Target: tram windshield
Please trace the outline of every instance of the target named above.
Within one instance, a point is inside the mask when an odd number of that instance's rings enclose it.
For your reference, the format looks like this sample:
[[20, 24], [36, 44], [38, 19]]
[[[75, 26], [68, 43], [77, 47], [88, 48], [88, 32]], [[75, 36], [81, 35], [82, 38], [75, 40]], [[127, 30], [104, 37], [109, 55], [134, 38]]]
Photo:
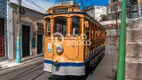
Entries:
[[65, 17], [57, 17], [55, 18], [54, 19], [54, 33], [58, 33], [56, 32], [60, 33], [65, 36], [66, 34], [67, 29], [66, 31], [67, 28], [65, 27], [67, 27], [66, 22], [67, 24], [66, 20], [67, 21]]
[[80, 17], [72, 17], [72, 35], [79, 35], [80, 33]]
[[51, 29], [50, 28], [50, 19], [48, 17], [46, 20], [46, 31], [47, 29], [46, 34], [48, 36], [50, 36]]

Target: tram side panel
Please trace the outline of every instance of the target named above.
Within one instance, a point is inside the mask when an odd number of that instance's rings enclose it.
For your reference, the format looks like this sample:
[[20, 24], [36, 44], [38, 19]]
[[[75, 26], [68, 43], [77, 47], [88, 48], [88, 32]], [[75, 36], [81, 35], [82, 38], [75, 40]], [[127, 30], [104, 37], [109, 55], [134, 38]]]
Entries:
[[102, 56], [104, 49], [105, 45], [104, 44], [105, 42], [103, 37], [100, 35], [104, 34], [100, 32], [102, 31], [100, 30], [105, 31], [100, 28], [99, 27], [99, 26], [95, 24], [90, 26], [91, 28], [91, 30], [89, 32], [89, 38], [92, 43], [90, 46], [84, 46], [85, 60], [86, 60], [90, 61], [92, 65], [96, 62], [98, 58]]

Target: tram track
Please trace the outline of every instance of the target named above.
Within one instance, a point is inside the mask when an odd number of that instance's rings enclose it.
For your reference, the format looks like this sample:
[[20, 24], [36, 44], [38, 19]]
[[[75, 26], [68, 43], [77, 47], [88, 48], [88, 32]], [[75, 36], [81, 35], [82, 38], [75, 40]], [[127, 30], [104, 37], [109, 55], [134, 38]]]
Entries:
[[[27, 65], [28, 64], [31, 62], [27, 62], [29, 63], [26, 63], [26, 66], [24, 65], [19, 66], [21, 67], [15, 66], [13, 69], [13, 70], [7, 72], [7, 71], [1, 74], [0, 75], [1, 76], [11, 73], [12, 73], [21, 69], [27, 68], [31, 66], [31, 65]], [[43, 63], [44, 62], [40, 62], [32, 64], [32, 68], [33, 67], [37, 66]]]
[[44, 71], [42, 72], [32, 79], [30, 80], [35, 80], [43, 74], [46, 72]]
[[34, 72], [38, 70], [43, 69], [43, 67], [37, 68], [35, 67], [37, 67], [43, 64], [44, 63], [39, 63], [35, 65], [34, 65], [30, 68], [26, 70], [25, 71], [18, 74], [9, 79], [10, 80], [14, 80], [21, 77], [21, 76], [28, 75], [30, 73]]

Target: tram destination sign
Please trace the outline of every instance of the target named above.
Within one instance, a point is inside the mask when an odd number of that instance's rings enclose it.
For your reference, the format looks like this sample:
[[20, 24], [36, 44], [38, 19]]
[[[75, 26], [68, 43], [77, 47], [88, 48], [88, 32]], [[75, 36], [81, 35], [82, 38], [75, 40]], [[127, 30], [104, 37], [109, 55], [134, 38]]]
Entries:
[[54, 8], [53, 13], [67, 13], [68, 12], [68, 8], [63, 8], [61, 9], [55, 9]]

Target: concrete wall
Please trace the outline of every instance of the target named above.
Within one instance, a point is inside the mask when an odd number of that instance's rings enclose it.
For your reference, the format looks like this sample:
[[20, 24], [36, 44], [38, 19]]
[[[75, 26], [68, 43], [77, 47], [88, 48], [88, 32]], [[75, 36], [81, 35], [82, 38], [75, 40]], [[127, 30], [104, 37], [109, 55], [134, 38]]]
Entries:
[[98, 21], [102, 20], [101, 19], [101, 15], [107, 15], [107, 7], [105, 6], [94, 6], [95, 10], [95, 19]]
[[137, 19], [139, 20], [131, 20], [127, 21], [129, 22], [127, 25], [127, 35], [126, 50], [126, 76], [125, 74], [126, 79], [124, 80], [142, 80], [142, 19]]
[[94, 6], [90, 9], [86, 10], [87, 13], [96, 20], [99, 21], [101, 20], [101, 17], [99, 16], [104, 15], [108, 14], [107, 13], [107, 9], [106, 6]]

